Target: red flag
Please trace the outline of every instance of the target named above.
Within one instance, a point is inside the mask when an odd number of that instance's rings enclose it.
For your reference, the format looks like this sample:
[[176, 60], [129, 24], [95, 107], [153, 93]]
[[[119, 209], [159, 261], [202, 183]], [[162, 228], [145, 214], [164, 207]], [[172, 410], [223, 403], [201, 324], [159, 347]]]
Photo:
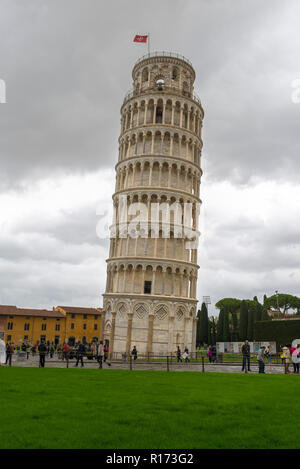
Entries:
[[148, 35], [136, 35], [134, 38], [133, 42], [144, 43], [148, 42], [147, 41]]

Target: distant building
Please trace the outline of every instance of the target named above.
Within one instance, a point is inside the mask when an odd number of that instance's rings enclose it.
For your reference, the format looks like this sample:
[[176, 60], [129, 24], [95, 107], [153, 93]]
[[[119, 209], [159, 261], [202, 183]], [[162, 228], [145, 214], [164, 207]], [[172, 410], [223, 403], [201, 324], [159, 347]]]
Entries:
[[101, 330], [102, 308], [94, 308], [59, 306], [51, 310], [41, 309], [28, 309], [11, 306], [0, 305], [0, 334], [4, 333], [5, 342], [11, 342], [18, 344], [24, 341], [34, 344], [43, 340], [56, 343], [62, 343], [71, 339], [76, 341], [81, 340], [89, 342], [100, 339]]

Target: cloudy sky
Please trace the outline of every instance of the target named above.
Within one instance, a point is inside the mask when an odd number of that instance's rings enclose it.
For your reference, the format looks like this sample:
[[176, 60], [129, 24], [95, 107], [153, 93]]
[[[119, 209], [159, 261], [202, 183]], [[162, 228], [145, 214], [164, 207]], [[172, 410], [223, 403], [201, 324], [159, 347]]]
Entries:
[[0, 104], [0, 302], [21, 307], [51, 307], [58, 304], [100, 306], [106, 280], [106, 259], [108, 255], [108, 241], [97, 238], [96, 227], [101, 230], [105, 222], [104, 215], [114, 189], [114, 166], [117, 160], [117, 141], [120, 129], [120, 108], [124, 95], [131, 87], [131, 69], [136, 60], [147, 51], [145, 45], [132, 43], [134, 34], [151, 32], [151, 50], [179, 52], [191, 60], [196, 71], [196, 90], [205, 108], [203, 162], [201, 225], [198, 296], [210, 295], [213, 303], [224, 297], [250, 298], [254, 295], [273, 294], [275, 290], [300, 295], [299, 277], [300, 271], [300, 106], [292, 98], [294, 81], [300, 78], [300, 30], [299, 26], [300, 0], [151, 0], [0, 0], [0, 79], [5, 80], [7, 89], [6, 104]]

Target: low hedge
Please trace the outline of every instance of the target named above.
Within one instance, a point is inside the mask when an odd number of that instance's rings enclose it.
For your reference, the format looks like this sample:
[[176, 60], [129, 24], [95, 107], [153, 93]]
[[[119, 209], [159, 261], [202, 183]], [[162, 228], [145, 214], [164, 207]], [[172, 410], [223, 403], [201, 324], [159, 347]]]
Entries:
[[280, 345], [290, 344], [295, 339], [300, 339], [300, 319], [291, 320], [259, 321], [254, 323], [254, 333], [255, 341], [275, 341], [278, 349]]

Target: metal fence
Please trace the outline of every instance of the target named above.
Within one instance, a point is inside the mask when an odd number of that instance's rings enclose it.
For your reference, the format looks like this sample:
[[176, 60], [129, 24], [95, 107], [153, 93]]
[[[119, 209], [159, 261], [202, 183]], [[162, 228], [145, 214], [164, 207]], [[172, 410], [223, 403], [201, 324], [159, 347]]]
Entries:
[[[209, 371], [228, 371], [242, 369], [243, 357], [241, 354], [218, 354], [210, 359], [205, 352], [201, 351], [190, 353], [187, 358], [178, 357], [176, 353], [164, 354], [157, 354], [153, 353], [143, 354], [138, 354], [137, 358], [131, 354], [113, 353], [104, 356], [102, 360], [91, 352], [79, 353], [73, 351], [70, 353], [64, 353], [44, 354], [46, 366], [55, 367], [74, 367], [79, 365], [88, 368], [106, 367], [107, 366], [122, 369], [136, 370], [140, 369], [147, 370], [183, 371], [185, 370], [202, 372]], [[39, 353], [32, 354], [31, 352], [17, 352], [8, 356], [8, 366], [15, 366], [22, 365], [31, 366], [42, 366]], [[273, 354], [269, 360], [265, 362], [266, 369], [271, 372], [282, 373], [286, 372], [284, 361], [279, 354]], [[259, 370], [256, 355], [250, 355], [250, 365], [255, 371]], [[246, 359], [244, 373], [248, 372], [248, 363]]]

